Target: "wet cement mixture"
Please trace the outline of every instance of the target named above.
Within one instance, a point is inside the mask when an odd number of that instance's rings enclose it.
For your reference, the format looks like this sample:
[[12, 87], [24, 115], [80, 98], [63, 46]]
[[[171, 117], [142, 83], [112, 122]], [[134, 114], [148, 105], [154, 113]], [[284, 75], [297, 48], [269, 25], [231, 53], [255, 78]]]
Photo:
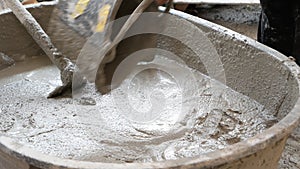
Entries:
[[[258, 28], [259, 16], [261, 11], [259, 3], [256, 5], [240, 5], [218, 6], [208, 6], [208, 8], [200, 8], [196, 9], [196, 13], [189, 13], [197, 16], [218, 24], [233, 30], [239, 33], [247, 36], [253, 39], [257, 39], [257, 32]], [[279, 169], [300, 169], [300, 125], [292, 134], [287, 141], [282, 157], [279, 162]]]
[[[300, 125], [292, 134], [287, 141], [283, 154], [279, 162], [279, 169], [300, 169]], [[245, 35], [253, 39], [256, 39], [257, 33], [258, 24], [249, 25], [245, 24], [239, 24], [226, 22], [218, 21], [213, 21], [216, 23], [224, 26], [235, 31]]]
[[[192, 157], [228, 146], [246, 139], [262, 131], [276, 123], [277, 119], [272, 115], [261, 105], [255, 101], [217, 82], [198, 72], [191, 70], [179, 79], [168, 72], [155, 69], [150, 69], [137, 72], [124, 81], [120, 86], [109, 94], [103, 96], [96, 92], [92, 84], [88, 84], [82, 89], [76, 92], [73, 99], [69, 98], [47, 99], [47, 94], [60, 83], [58, 70], [52, 66], [43, 66], [33, 70], [19, 71], [12, 71], [16, 68], [24, 68], [28, 63], [18, 63], [15, 67], [0, 72], [0, 93], [0, 120], [0, 133], [15, 139], [19, 142], [31, 147], [36, 150], [46, 154], [64, 158], [90, 161], [113, 162], [117, 163], [130, 162], [147, 162]], [[11, 74], [7, 72], [14, 72], [14, 76], [2, 76]], [[37, 62], [42, 58], [36, 58]]]
[[285, 149], [280, 160], [279, 167], [281, 169], [300, 169], [300, 131], [300, 127], [298, 127], [291, 135], [288, 139], [286, 144]]

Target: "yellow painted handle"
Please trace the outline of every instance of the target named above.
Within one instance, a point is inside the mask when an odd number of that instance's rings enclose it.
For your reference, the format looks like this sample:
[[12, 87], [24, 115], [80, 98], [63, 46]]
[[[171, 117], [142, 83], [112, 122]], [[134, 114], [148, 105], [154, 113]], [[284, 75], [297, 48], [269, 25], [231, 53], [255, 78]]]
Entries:
[[103, 32], [105, 30], [105, 26], [107, 22], [111, 7], [111, 5], [107, 5], [109, 4], [105, 5], [99, 10], [98, 19], [98, 23], [96, 27], [96, 30], [94, 31], [99, 32]]
[[71, 16], [72, 16], [73, 20], [74, 19], [78, 17], [84, 13], [85, 9], [86, 9], [88, 4], [90, 1], [91, 0], [79, 0], [76, 5], [75, 8], [75, 9]]

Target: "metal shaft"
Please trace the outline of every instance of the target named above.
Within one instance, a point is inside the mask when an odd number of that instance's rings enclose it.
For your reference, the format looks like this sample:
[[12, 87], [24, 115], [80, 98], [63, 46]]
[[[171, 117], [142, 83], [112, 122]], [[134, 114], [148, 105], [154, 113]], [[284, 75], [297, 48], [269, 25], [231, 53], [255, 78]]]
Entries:
[[8, 8], [10, 8], [15, 15], [18, 19], [24, 26], [28, 32], [51, 60], [61, 71], [63, 71], [67, 65], [68, 59], [65, 58], [52, 43], [50, 38], [49, 37], [42, 28], [32, 15], [27, 11], [19, 1], [20, 0], [3, 0], [6, 4]]

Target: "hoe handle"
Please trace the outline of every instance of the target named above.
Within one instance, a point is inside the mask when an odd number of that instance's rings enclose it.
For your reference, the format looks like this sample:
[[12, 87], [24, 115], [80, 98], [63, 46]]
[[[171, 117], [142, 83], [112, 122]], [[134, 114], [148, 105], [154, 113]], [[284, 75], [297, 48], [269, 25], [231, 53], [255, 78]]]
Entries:
[[27, 11], [19, 1], [20, 0], [2, 0], [6, 3], [7, 7], [11, 9], [14, 14], [26, 29], [28, 33], [32, 36], [35, 41], [42, 49], [51, 60], [61, 71], [65, 69], [67, 60], [66, 59], [58, 50], [52, 43], [50, 38], [49, 37], [42, 28], [32, 15]]

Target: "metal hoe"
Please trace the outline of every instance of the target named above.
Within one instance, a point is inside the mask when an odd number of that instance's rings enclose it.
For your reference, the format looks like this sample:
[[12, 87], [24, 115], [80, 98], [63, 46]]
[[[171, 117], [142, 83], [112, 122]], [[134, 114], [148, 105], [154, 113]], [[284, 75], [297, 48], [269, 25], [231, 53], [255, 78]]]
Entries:
[[[3, 0], [6, 4], [12, 11], [14, 14], [23, 25], [36, 42], [42, 49], [54, 64], [57, 66], [61, 73], [62, 86], [57, 87], [55, 90], [50, 93], [48, 97], [50, 98], [54, 97], [59, 96], [72, 88], [73, 73], [74, 73], [76, 66], [74, 63], [60, 52], [58, 50], [51, 41], [50, 37], [46, 33], [35, 19], [23, 6], [18, 0]], [[120, 42], [130, 28], [139, 17], [152, 2], [153, 4], [153, 0], [143, 0], [130, 16], [112, 42], [105, 45], [104, 55], [109, 52], [112, 48]], [[85, 82], [84, 77], [75, 77], [83, 83]]]

